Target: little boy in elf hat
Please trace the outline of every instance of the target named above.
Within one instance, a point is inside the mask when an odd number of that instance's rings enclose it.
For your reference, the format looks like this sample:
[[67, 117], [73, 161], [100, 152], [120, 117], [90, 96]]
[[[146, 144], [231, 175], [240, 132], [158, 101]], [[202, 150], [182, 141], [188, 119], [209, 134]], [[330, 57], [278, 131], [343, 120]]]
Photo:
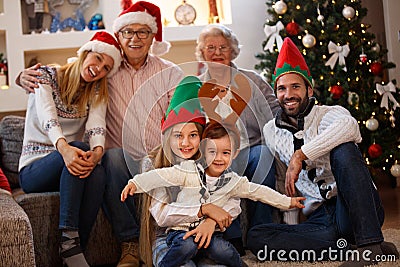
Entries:
[[[186, 160], [173, 167], [157, 169], [144, 173], [136, 175], [128, 182], [121, 195], [121, 201], [125, 200], [127, 196], [135, 193], [148, 192], [156, 188], [179, 186], [181, 189], [174, 204], [178, 208], [186, 210], [190, 207], [200, 208], [200, 216], [190, 217], [177, 223], [168, 225], [166, 242], [169, 246], [169, 250], [160, 262], [159, 266], [180, 266], [185, 264], [197, 255], [201, 248], [205, 256], [219, 264], [230, 266], [246, 266], [234, 246], [223, 238], [222, 233], [225, 229], [215, 229], [215, 222], [205, 241], [196, 226], [213, 222], [205, 221], [206, 217], [202, 212], [202, 205], [210, 203], [225, 208], [231, 207], [236, 203], [238, 211], [240, 208], [239, 198], [249, 198], [256, 201], [261, 201], [280, 208], [286, 209], [295, 207], [302, 208], [303, 197], [288, 197], [277, 192], [266, 186], [249, 182], [246, 177], [240, 177], [229, 169], [232, 161], [237, 155], [240, 144], [240, 135], [235, 126], [236, 122], [228, 119], [233, 118], [238, 118], [241, 112], [246, 106], [243, 102], [238, 101], [231, 104], [233, 110], [237, 113], [236, 117], [230, 116], [225, 120], [215, 121], [209, 116], [210, 121], [202, 134], [205, 141], [202, 151], [203, 157], [203, 165], [192, 160]], [[213, 90], [213, 86], [207, 83], [199, 89]], [[170, 112], [169, 119], [176, 113]], [[217, 116], [214, 111], [209, 113], [212, 114]], [[212, 103], [209, 107], [216, 107]], [[235, 94], [236, 100], [240, 97]], [[178, 87], [174, 97], [178, 92]], [[201, 103], [211, 103], [207, 101]]]
[[355, 245], [360, 252], [371, 250], [370, 260], [362, 259], [358, 262], [346, 263], [342, 266], [362, 266], [373, 263], [376, 255], [387, 254], [399, 255], [393, 243], [384, 242], [381, 230], [384, 217], [383, 208], [376, 188], [356, 143], [361, 142], [361, 136], [357, 122], [346, 109], [340, 106], [317, 105], [313, 93], [312, 78], [308, 67], [302, 55], [290, 38], [285, 39], [278, 57], [276, 67], [273, 75], [275, 91], [281, 108], [275, 119], [267, 123], [263, 129], [267, 145], [288, 168], [286, 173], [285, 188], [287, 196], [294, 196], [297, 190], [306, 198], [302, 212], [306, 217], [305, 221], [297, 225], [266, 224], [253, 227], [248, 234], [248, 246], [255, 255], [267, 245], [269, 250], [296, 250], [301, 256], [303, 251], [315, 250], [319, 259], [331, 260], [324, 251], [330, 249], [338, 249], [336, 242], [343, 237], [349, 245], [342, 249], [349, 249], [351, 244]]

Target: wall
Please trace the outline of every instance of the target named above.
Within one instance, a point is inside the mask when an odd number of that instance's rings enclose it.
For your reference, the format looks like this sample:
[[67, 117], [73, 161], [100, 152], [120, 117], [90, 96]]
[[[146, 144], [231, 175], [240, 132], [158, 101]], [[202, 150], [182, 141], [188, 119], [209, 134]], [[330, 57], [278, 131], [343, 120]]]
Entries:
[[[264, 0], [253, 0], [249, 1], [237, 0], [231, 0], [232, 20], [232, 24], [228, 24], [226, 25], [234, 31], [238, 37], [239, 42], [242, 47], [240, 54], [235, 60], [235, 63], [240, 67], [253, 70], [258, 61], [255, 57], [255, 54], [262, 51], [262, 43], [265, 39], [265, 34], [263, 30], [267, 14], [267, 7], [265, 4]], [[172, 47], [169, 53], [164, 56], [163, 57], [172, 61], [178, 64], [181, 63], [195, 61], [194, 53], [197, 41], [193, 40], [182, 42], [172, 42]], [[195, 74], [194, 69], [190, 68], [191, 74]], [[188, 3], [194, 2], [193, 0], [192, 1], [188, 1]], [[201, 26], [198, 31], [200, 33]]]
[[388, 51], [388, 60], [396, 64], [397, 68], [389, 70], [389, 76], [390, 80], [395, 79], [397, 80], [397, 86], [400, 87], [400, 39], [399, 41], [400, 35], [400, 18], [399, 14], [400, 8], [400, 0], [383, 0], [383, 8], [385, 16], [384, 18], [386, 33], [386, 39]]
[[[9, 25], [11, 29], [6, 29], [6, 35], [0, 28], [0, 51], [4, 49], [4, 42], [10, 48], [6, 55], [17, 61], [14, 68], [9, 70], [10, 89], [0, 92], [0, 112], [16, 111], [25, 109], [27, 97], [23, 90], [13, 83], [18, 74], [29, 62], [33, 58], [37, 56], [39, 61], [45, 64], [57, 62], [62, 65], [66, 58], [75, 55], [76, 48], [84, 42], [89, 35], [81, 32], [69, 34], [67, 39], [61, 34], [57, 40], [48, 36], [38, 35], [34, 36], [26, 35], [22, 36], [19, 30], [25, 25], [23, 21], [17, 19], [13, 24], [8, 23], [11, 14], [0, 19], [1, 24]], [[240, 0], [220, 0], [216, 2], [223, 5], [232, 12], [226, 12], [225, 17], [227, 25], [235, 31], [243, 47], [240, 56], [235, 60], [240, 67], [252, 69], [257, 62], [254, 55], [262, 49], [261, 44], [265, 37], [263, 30], [263, 25], [266, 15], [266, 6], [263, 0], [244, 1]], [[164, 34], [173, 46], [170, 53], [164, 56], [166, 58], [177, 63], [195, 61], [194, 52], [197, 37], [203, 26], [184, 27], [183, 25], [165, 28]], [[103, 10], [103, 21], [112, 22], [119, 12], [119, 1], [114, 0], [115, 6], [109, 7], [111, 0], [98, 0], [100, 6], [99, 10]], [[9, 13], [20, 15], [20, 0], [5, 0], [6, 7]], [[191, 0], [187, 2], [198, 8], [198, 14], [205, 13], [204, 6], [207, 1]], [[181, 0], [172, 0], [167, 2], [170, 10], [162, 8], [163, 13], [172, 12], [177, 5], [181, 3]], [[185, 73], [196, 74], [196, 64], [184, 67]], [[110, 31], [113, 23], [107, 23], [105, 28]], [[159, 2], [165, 5], [164, 0], [148, 0], [152, 2]], [[195, 20], [198, 23], [204, 25], [206, 21]], [[51, 44], [55, 41], [55, 47], [64, 49], [55, 49]], [[38, 45], [40, 49], [38, 56], [36, 54]]]

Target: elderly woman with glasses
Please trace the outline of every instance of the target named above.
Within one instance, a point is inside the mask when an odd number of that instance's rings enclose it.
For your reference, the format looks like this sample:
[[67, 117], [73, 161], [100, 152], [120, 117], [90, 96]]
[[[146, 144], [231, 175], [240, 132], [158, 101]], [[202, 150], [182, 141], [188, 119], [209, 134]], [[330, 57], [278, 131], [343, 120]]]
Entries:
[[[246, 108], [242, 113], [240, 117], [240, 121], [237, 125], [241, 133], [241, 142], [240, 153], [232, 164], [232, 169], [239, 174], [247, 176], [251, 181], [271, 187], [275, 189], [275, 168], [273, 156], [264, 144], [262, 133], [262, 128], [268, 121], [274, 117], [279, 107], [276, 97], [270, 85], [255, 71], [243, 69], [238, 67], [232, 62], [240, 53], [240, 47], [238, 38], [232, 30], [223, 25], [217, 24], [206, 25], [199, 35], [195, 54], [197, 59], [206, 65], [206, 70], [199, 78], [204, 81], [211, 79], [215, 79], [219, 92], [216, 97], [220, 102], [216, 109], [217, 113], [223, 117], [232, 112], [229, 105], [233, 95], [230, 91], [231, 85], [235, 85], [234, 79], [237, 74], [241, 74], [245, 76], [251, 84], [252, 96]], [[266, 204], [251, 202], [248, 207], [250, 222], [250, 227], [265, 222], [271, 222], [273, 218], [268, 218], [267, 214], [271, 214], [271, 207]], [[241, 231], [239, 221], [235, 220], [225, 233], [225, 238], [232, 242], [241, 254], [244, 254]]]

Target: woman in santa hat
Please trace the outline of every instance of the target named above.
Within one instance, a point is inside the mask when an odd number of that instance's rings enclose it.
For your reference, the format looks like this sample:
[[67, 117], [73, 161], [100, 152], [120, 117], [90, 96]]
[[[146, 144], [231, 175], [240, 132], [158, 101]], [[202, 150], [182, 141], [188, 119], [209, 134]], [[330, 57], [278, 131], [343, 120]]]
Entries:
[[[29, 95], [22, 152], [19, 164], [19, 178], [22, 189], [27, 193], [60, 191], [60, 209], [59, 228], [61, 232], [60, 254], [66, 266], [88, 266], [82, 251], [87, 242], [90, 231], [102, 202], [106, 176], [103, 167], [98, 164], [103, 154], [106, 129], [105, 118], [108, 95], [107, 78], [117, 71], [121, 61], [120, 47], [113, 36], [103, 31], [95, 34], [93, 38], [78, 50], [78, 58], [71, 63], [61, 66], [44, 66], [39, 69], [41, 73], [35, 93]], [[89, 143], [83, 142], [84, 137]]]

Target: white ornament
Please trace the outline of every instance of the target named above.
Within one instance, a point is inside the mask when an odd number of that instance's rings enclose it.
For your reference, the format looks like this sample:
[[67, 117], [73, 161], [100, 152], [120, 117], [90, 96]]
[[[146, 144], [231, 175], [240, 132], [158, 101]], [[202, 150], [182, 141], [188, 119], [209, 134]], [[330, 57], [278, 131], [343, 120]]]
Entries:
[[397, 178], [400, 177], [400, 165], [396, 162], [391, 168], [390, 170], [392, 175]]
[[377, 53], [381, 52], [380, 51], [380, 46], [377, 42], [377, 44], [371, 48], [371, 50]]
[[359, 103], [359, 95], [357, 93], [349, 91], [348, 94], [348, 98], [347, 102], [348, 100], [349, 105], [353, 105], [357, 106]]
[[265, 33], [268, 40], [267, 43], [264, 48], [265, 52], [267, 50], [269, 50], [272, 54], [274, 50], [274, 46], [275, 42], [277, 43], [277, 47], [280, 52], [283, 42], [282, 38], [279, 34], [280, 31], [284, 29], [284, 26], [282, 22], [280, 21], [279, 21], [273, 26], [265, 25], [264, 30]]
[[318, 16], [317, 19], [320, 23], [321, 21], [321, 25], [324, 26], [324, 17], [321, 13], [319, 8], [319, 4], [318, 2], [317, 9]]
[[328, 50], [330, 54], [333, 54], [330, 58], [325, 64], [325, 66], [330, 66], [332, 70], [335, 66], [337, 60], [339, 61], [339, 65], [344, 66], [342, 70], [347, 71], [347, 70], [345, 62], [345, 57], [347, 57], [350, 51], [349, 45], [347, 44], [343, 46], [339, 46], [330, 41], [328, 45]]
[[392, 94], [392, 93], [396, 93], [396, 89], [395, 85], [391, 82], [390, 81], [387, 85], [383, 85], [378, 83], [376, 84], [376, 88], [379, 94], [382, 95], [382, 98], [381, 102], [380, 107], [385, 107], [388, 111], [389, 109], [389, 101], [393, 103], [392, 109], [395, 110], [396, 110], [397, 107], [400, 107], [400, 105]]
[[351, 19], [355, 16], [355, 12], [354, 8], [353, 8], [349, 6], [345, 6], [345, 7], [342, 11], [342, 15], [347, 19]]
[[374, 117], [372, 117], [366, 121], [366, 128], [371, 131], [374, 131], [378, 129], [379, 125], [378, 119], [377, 121]]
[[310, 34], [307, 33], [302, 39], [302, 41], [303, 45], [307, 48], [311, 48], [316, 44], [316, 40], [314, 36]]
[[274, 6], [273, 8], [275, 12], [279, 15], [285, 14], [287, 10], [287, 6], [285, 2], [283, 1], [277, 1]]

